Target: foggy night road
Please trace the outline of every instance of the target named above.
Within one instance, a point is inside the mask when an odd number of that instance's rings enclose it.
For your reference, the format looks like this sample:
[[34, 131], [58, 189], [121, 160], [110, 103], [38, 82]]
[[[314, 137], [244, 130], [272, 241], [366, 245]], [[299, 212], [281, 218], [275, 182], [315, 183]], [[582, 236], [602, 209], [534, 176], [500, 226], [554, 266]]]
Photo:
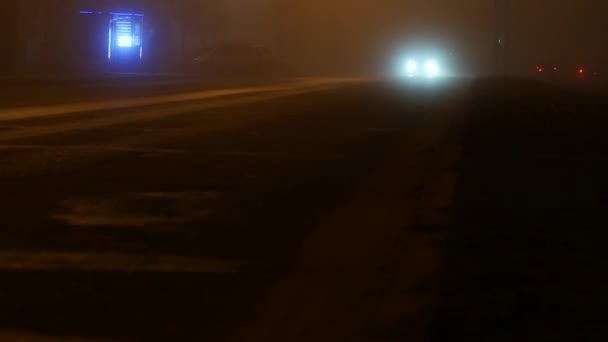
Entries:
[[[376, 82], [328, 80], [294, 85], [245, 88], [204, 98], [114, 105], [98, 111], [82, 106], [78, 113], [62, 114], [60, 107], [31, 110], [0, 109], [0, 304], [0, 340], [22, 336], [76, 340], [334, 341], [445, 341], [451, 332], [477, 340], [551, 340], [551, 327], [572, 321], [587, 322], [584, 328], [566, 332], [575, 337], [597, 337], [597, 325], [589, 320], [607, 300], [601, 281], [590, 276], [607, 263], [598, 254], [607, 238], [597, 227], [606, 227], [605, 175], [607, 170], [605, 137], [596, 125], [572, 123], [567, 110], [579, 110], [579, 120], [598, 120], [605, 101], [583, 93], [565, 101], [566, 90], [526, 83], [518, 93], [502, 96], [496, 88], [462, 82], [422, 90]], [[556, 153], [551, 134], [567, 132], [572, 125], [581, 129], [567, 139], [569, 153]], [[557, 199], [552, 192], [564, 176], [576, 183]], [[545, 120], [548, 114], [554, 120], [539, 141], [534, 119]], [[547, 248], [546, 258], [526, 259], [527, 248]], [[509, 275], [478, 276], [497, 265]], [[499, 103], [509, 96], [527, 99], [509, 107]], [[558, 282], [577, 295], [559, 297]], [[575, 224], [579, 229], [572, 240], [565, 237]], [[533, 301], [540, 303], [537, 311], [525, 309]], [[498, 111], [492, 120], [482, 114]], [[585, 162], [573, 168], [572, 159]], [[590, 192], [577, 196], [582, 187]]]

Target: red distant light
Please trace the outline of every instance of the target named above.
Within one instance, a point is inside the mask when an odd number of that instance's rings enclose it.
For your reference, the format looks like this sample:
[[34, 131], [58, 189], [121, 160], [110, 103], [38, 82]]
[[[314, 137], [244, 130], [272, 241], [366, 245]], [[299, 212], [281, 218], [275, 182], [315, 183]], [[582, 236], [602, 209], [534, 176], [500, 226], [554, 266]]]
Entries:
[[583, 69], [579, 69], [579, 73], [582, 74], [584, 73], [584, 70]]
[[556, 67], [553, 68], [554, 71], [558, 71], [558, 68]]

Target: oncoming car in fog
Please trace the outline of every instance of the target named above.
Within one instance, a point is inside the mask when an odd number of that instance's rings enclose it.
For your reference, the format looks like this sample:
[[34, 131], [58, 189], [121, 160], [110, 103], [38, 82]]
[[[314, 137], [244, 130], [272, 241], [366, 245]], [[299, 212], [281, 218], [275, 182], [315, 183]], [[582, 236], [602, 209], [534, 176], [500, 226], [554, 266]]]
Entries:
[[431, 58], [421, 59], [412, 58], [405, 61], [403, 67], [402, 74], [407, 77], [410, 78], [420, 77], [433, 78], [440, 76], [441, 70], [439, 63], [434, 59]]
[[432, 48], [421, 48], [411, 47], [394, 54], [390, 73], [392, 78], [404, 80], [417, 81], [443, 79], [452, 75], [451, 62], [454, 56], [453, 52]]

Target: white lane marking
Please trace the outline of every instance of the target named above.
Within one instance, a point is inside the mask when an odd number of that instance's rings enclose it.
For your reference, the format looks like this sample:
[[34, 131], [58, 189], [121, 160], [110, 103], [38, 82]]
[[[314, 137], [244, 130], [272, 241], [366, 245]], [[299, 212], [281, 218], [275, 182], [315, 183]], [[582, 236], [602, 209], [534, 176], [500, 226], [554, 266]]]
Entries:
[[308, 80], [293, 84], [278, 86], [268, 86], [230, 89], [210, 90], [169, 95], [137, 98], [131, 99], [100, 101], [84, 103], [77, 103], [58, 105], [29, 107], [5, 109], [0, 110], [0, 121], [6, 121], [38, 117], [51, 116], [64, 114], [123, 109], [190, 101], [209, 99], [234, 95], [242, 95], [258, 93], [264, 93], [288, 90], [293, 90], [307, 87], [325, 85], [349, 82], [355, 82], [355, 79], [321, 79], [317, 80]]
[[238, 273], [246, 263], [242, 261], [214, 260], [168, 255], [151, 255], [116, 253], [52, 252], [1, 251], [0, 251], [0, 270], [54, 271], [68, 270], [110, 272], [156, 272], [205, 273], [228, 274]]

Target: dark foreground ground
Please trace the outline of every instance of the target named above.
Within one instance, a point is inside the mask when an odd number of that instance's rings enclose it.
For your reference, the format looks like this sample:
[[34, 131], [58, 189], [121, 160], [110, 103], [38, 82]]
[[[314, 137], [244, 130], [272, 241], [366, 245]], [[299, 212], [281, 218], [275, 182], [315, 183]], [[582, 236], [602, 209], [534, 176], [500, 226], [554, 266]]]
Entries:
[[448, 237], [443, 251], [444, 261], [442, 275], [442, 306], [433, 331], [437, 340], [445, 341], [452, 336], [467, 336], [469, 340], [494, 341], [604, 341], [608, 334], [601, 318], [608, 304], [608, 258], [606, 252], [608, 239], [608, 138], [605, 133], [608, 126], [608, 101], [601, 91], [593, 92], [594, 88], [569, 88], [522, 82], [507, 84], [480, 82], [474, 86], [462, 141], [463, 150], [451, 223], [446, 229]]
[[421, 88], [370, 82], [326, 85], [315, 88], [238, 95], [184, 103], [0, 121], [0, 340], [25, 340], [328, 341], [435, 341], [462, 340], [504, 341], [605, 340], [600, 318], [607, 303], [606, 275], [608, 141], [605, 137], [607, 101], [600, 94], [531, 82], [493, 80]]

